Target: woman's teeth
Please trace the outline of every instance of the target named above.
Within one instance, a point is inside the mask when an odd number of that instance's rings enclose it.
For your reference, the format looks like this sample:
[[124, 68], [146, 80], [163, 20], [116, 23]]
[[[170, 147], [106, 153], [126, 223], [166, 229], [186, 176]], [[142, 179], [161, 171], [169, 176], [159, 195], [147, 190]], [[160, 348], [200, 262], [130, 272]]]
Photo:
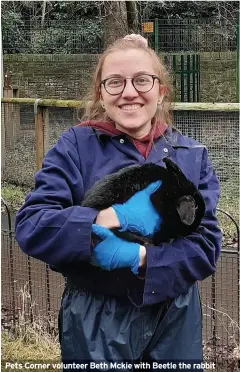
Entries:
[[121, 109], [126, 111], [130, 110], [128, 111], [132, 110], [136, 110], [142, 107], [140, 104], [135, 104], [133, 105], [124, 105], [120, 107]]

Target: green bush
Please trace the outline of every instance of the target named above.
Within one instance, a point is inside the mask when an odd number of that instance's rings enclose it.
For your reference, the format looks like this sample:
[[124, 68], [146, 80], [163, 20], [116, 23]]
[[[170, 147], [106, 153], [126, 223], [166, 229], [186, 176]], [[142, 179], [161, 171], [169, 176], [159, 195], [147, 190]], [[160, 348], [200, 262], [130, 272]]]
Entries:
[[7, 204], [8, 208], [13, 212], [17, 211], [24, 202], [26, 195], [30, 190], [26, 188], [21, 188], [21, 187], [9, 184], [3, 184], [2, 187], [2, 191], [1, 195], [4, 200]]

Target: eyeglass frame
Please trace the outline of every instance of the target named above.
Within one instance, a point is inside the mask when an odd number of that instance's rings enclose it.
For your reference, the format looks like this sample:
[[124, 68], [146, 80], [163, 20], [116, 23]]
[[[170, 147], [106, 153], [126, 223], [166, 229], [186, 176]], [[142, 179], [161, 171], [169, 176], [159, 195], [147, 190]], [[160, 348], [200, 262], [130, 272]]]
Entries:
[[[159, 82], [160, 84], [160, 80], [158, 76], [149, 74], [141, 74], [141, 75], [137, 75], [132, 78], [127, 78], [123, 79], [124, 81], [124, 85], [122, 91], [118, 93], [114, 93], [114, 94], [108, 92], [105, 85], [106, 81], [115, 77], [110, 77], [105, 79], [100, 82], [100, 86], [103, 85], [106, 92], [110, 95], [114, 96], [122, 94], [126, 86], [126, 81], [130, 79], [135, 90], [139, 93], [146, 93], [152, 90], [154, 86], [154, 85], [156, 78]], [[134, 79], [139, 76], [144, 76], [142, 75], [146, 76], [151, 76], [153, 80], [153, 82], [152, 87], [148, 90], [143, 92], [138, 90], [135, 86], [133, 82]]]

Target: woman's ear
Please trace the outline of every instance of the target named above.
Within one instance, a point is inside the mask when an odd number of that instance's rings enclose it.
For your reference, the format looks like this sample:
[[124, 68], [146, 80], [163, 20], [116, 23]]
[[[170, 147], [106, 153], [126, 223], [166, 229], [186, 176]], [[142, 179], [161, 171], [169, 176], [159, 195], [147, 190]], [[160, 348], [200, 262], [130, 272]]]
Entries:
[[99, 89], [99, 102], [101, 106], [104, 106], [104, 102], [103, 98], [100, 87]]
[[165, 85], [161, 86], [160, 85], [159, 96], [158, 102], [159, 102], [161, 103], [167, 91], [167, 86], [163, 86]]
[[100, 92], [99, 101], [99, 102], [102, 108], [105, 110], [104, 102], [102, 96]]

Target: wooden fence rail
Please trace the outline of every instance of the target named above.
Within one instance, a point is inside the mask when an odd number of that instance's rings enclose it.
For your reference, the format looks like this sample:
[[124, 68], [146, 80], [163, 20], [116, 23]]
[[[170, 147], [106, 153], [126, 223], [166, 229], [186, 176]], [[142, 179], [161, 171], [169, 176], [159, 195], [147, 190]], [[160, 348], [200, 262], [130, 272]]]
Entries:
[[[44, 148], [47, 148], [47, 144], [43, 142], [46, 141], [48, 137], [43, 135], [48, 131], [49, 122], [48, 117], [48, 107], [70, 108], [74, 108], [78, 109], [83, 108], [86, 106], [87, 101], [79, 100], [62, 100], [39, 98], [36, 99], [32, 98], [17, 98], [13, 88], [10, 87], [4, 90], [4, 96], [1, 100], [3, 104], [3, 112], [4, 112], [2, 125], [3, 129], [2, 144], [2, 162], [3, 168], [5, 161], [5, 142], [7, 137], [8, 143], [8, 149], [13, 149], [20, 133], [20, 105], [30, 105], [34, 106], [35, 128], [36, 150], [36, 170], [40, 170], [44, 154]], [[240, 110], [240, 104], [236, 103], [184, 103], [174, 102], [172, 105], [172, 111], [214, 111], [235, 112]]]

